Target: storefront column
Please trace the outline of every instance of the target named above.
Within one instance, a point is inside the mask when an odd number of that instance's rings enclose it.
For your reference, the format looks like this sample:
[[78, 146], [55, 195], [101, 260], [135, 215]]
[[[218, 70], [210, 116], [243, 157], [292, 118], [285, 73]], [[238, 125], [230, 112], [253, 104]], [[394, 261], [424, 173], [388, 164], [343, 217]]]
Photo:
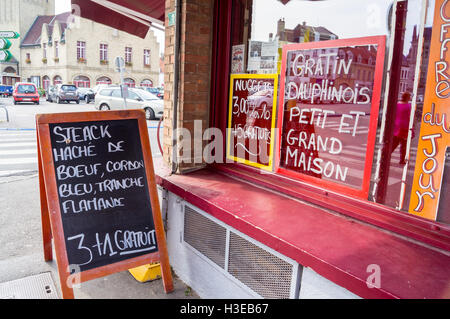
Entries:
[[[200, 142], [203, 136], [203, 132], [209, 127], [211, 64], [211, 50], [214, 0], [180, 0], [180, 39], [179, 56], [176, 58], [176, 25], [169, 24], [169, 16], [176, 10], [176, 0], [166, 0], [166, 9], [165, 62], [165, 99], [164, 122], [163, 155], [165, 160], [171, 167], [174, 162], [179, 164], [174, 166], [174, 172], [181, 173], [195, 169], [203, 166], [202, 153], [204, 142]], [[175, 101], [175, 65], [177, 58], [179, 62], [178, 99]], [[178, 151], [174, 154], [173, 134], [177, 134], [176, 142]], [[177, 103], [176, 117], [174, 117], [175, 102]]]

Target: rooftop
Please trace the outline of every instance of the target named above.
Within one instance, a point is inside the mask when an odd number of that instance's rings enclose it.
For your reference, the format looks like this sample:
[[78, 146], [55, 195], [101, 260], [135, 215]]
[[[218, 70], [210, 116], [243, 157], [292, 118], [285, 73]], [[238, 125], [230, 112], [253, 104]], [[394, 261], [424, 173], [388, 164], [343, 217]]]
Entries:
[[37, 16], [21, 43], [21, 47], [28, 46], [36, 46], [41, 44], [41, 38], [42, 28], [44, 24], [48, 24], [48, 30], [50, 36], [53, 32], [53, 29], [55, 25], [56, 21], [58, 21], [62, 29], [60, 34], [63, 34], [67, 27], [67, 23], [71, 13], [67, 12], [56, 15], [41, 16]]

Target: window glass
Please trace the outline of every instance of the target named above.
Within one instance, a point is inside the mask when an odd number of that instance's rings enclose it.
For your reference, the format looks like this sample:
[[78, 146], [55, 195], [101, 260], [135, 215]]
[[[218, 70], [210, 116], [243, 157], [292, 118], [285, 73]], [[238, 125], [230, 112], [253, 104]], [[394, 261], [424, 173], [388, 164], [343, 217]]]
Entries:
[[[253, 75], [278, 75], [277, 99], [274, 103], [279, 111], [274, 114], [277, 134], [272, 140], [279, 140], [278, 157], [272, 168], [274, 172], [294, 179], [311, 182], [319, 180], [318, 185], [353, 195], [353, 190], [366, 189], [358, 196], [408, 213], [415, 166], [426, 84], [435, 1], [410, 0], [406, 1], [381, 0], [367, 1], [343, 0], [306, 1], [286, 0], [233, 0], [230, 73], [235, 77], [240, 74]], [[231, 112], [231, 123], [249, 123], [248, 117], [253, 112]], [[369, 41], [365, 44], [354, 39], [384, 37], [384, 44]], [[443, 177], [443, 188], [448, 182], [448, 172]], [[332, 46], [327, 44], [329, 40], [336, 40]], [[248, 116], [238, 120], [236, 116]], [[397, 30], [395, 25], [404, 27]]]
[[111, 93], [114, 91], [110, 89], [103, 89], [105, 90], [101, 90], [99, 93], [100, 95], [105, 96], [111, 96]]
[[111, 96], [116, 98], [120, 98], [122, 97], [121, 92], [121, 90], [117, 89], [115, 90], [113, 90]]
[[31, 85], [19, 85], [17, 89], [18, 93], [35, 93], [36, 91], [36, 90], [35, 86]]
[[143, 90], [139, 92], [140, 97], [144, 99], [145, 100], [160, 100], [157, 96], [152, 93]]
[[134, 92], [130, 90], [128, 90], [128, 99], [134, 100], [138, 100], [139, 98], [139, 96]]
[[61, 89], [62, 91], [73, 92], [77, 90], [77, 87], [73, 85], [65, 85], [61, 86]]

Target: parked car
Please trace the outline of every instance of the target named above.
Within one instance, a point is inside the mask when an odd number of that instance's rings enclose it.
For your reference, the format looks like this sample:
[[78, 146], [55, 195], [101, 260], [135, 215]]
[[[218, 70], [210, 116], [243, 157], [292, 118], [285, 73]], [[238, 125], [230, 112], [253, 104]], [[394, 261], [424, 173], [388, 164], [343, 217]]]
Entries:
[[255, 93], [249, 96], [248, 97], [248, 101], [249, 107], [254, 108], [263, 108], [268, 106], [272, 107], [273, 101], [273, 90], [263, 90]]
[[[133, 88], [128, 88], [128, 97], [126, 100], [128, 109], [144, 109], [148, 120], [153, 120], [162, 117], [164, 105], [163, 101], [154, 95], [145, 90]], [[95, 108], [102, 111], [115, 110], [122, 110], [124, 107], [124, 101], [120, 87], [108, 87], [100, 90], [95, 97]]]
[[94, 94], [96, 94], [102, 89], [107, 88], [113, 85], [111, 84], [99, 84], [95, 86], [92, 88], [92, 92], [93, 90]]
[[59, 84], [54, 86], [50, 86], [48, 90], [47, 99], [50, 102], [55, 102], [59, 104], [63, 102], [68, 102], [69, 104], [72, 100], [78, 104], [79, 104], [80, 99], [77, 92], [77, 88], [75, 85], [69, 84]]
[[78, 95], [80, 99], [80, 100], [84, 100], [88, 105], [90, 102], [95, 100], [95, 94], [93, 90], [89, 88], [78, 88]]
[[0, 85], [0, 96], [7, 97], [12, 96], [13, 90], [13, 86], [7, 85]]
[[13, 96], [14, 104], [17, 105], [18, 103], [25, 102], [32, 102], [36, 104], [38, 106], [40, 102], [39, 98], [40, 98], [37, 87], [34, 83], [30, 83], [20, 82], [15, 84], [13, 92]]
[[164, 97], [164, 95], [163, 90], [162, 92], [159, 88], [149, 87], [145, 87], [147, 88], [142, 88], [152, 94], [156, 95], [158, 98], [163, 99]]

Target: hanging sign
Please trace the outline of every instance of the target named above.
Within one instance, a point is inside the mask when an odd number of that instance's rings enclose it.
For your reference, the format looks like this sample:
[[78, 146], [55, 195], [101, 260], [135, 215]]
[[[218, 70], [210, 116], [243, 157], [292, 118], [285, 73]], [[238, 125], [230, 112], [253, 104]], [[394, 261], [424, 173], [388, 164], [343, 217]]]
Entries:
[[11, 46], [11, 42], [7, 39], [0, 38], [0, 50], [8, 50]]
[[276, 106], [277, 98], [278, 74], [267, 75], [245, 74], [232, 74], [230, 88], [229, 113], [227, 148], [227, 158], [237, 162], [260, 168], [265, 170], [272, 171], [273, 155], [275, 143]]
[[0, 62], [8, 62], [12, 57], [11, 53], [7, 50], [11, 47], [11, 42], [7, 39], [17, 39], [20, 35], [19, 33], [12, 31], [0, 31]]
[[6, 62], [10, 60], [12, 56], [8, 50], [0, 50], [0, 62]]
[[73, 283], [79, 283], [154, 262], [160, 262], [165, 291], [169, 292], [173, 289], [172, 280], [162, 221], [144, 111], [98, 112], [37, 115], [37, 124], [43, 237], [44, 241], [44, 257], [46, 261], [52, 260], [52, 239], [53, 237], [63, 298], [73, 298]]
[[[441, 191], [447, 149], [450, 145], [450, 107], [448, 102], [450, 98], [449, 60], [448, 45], [450, 38], [449, 26], [450, 20], [450, 0], [436, 0], [429, 59], [426, 87], [420, 132], [414, 176], [410, 200], [409, 213], [433, 220], [439, 219], [438, 210], [440, 197], [444, 196]], [[443, 204], [448, 212], [448, 203]], [[446, 211], [442, 209], [442, 214]]]
[[291, 44], [283, 47], [280, 93], [279, 97], [278, 126], [280, 139], [276, 163], [278, 173], [342, 193], [367, 199], [369, 189], [378, 118], [385, 49], [385, 36]]
[[12, 31], [0, 31], [0, 38], [11, 39], [15, 39], [19, 38], [20, 34], [16, 32]]

